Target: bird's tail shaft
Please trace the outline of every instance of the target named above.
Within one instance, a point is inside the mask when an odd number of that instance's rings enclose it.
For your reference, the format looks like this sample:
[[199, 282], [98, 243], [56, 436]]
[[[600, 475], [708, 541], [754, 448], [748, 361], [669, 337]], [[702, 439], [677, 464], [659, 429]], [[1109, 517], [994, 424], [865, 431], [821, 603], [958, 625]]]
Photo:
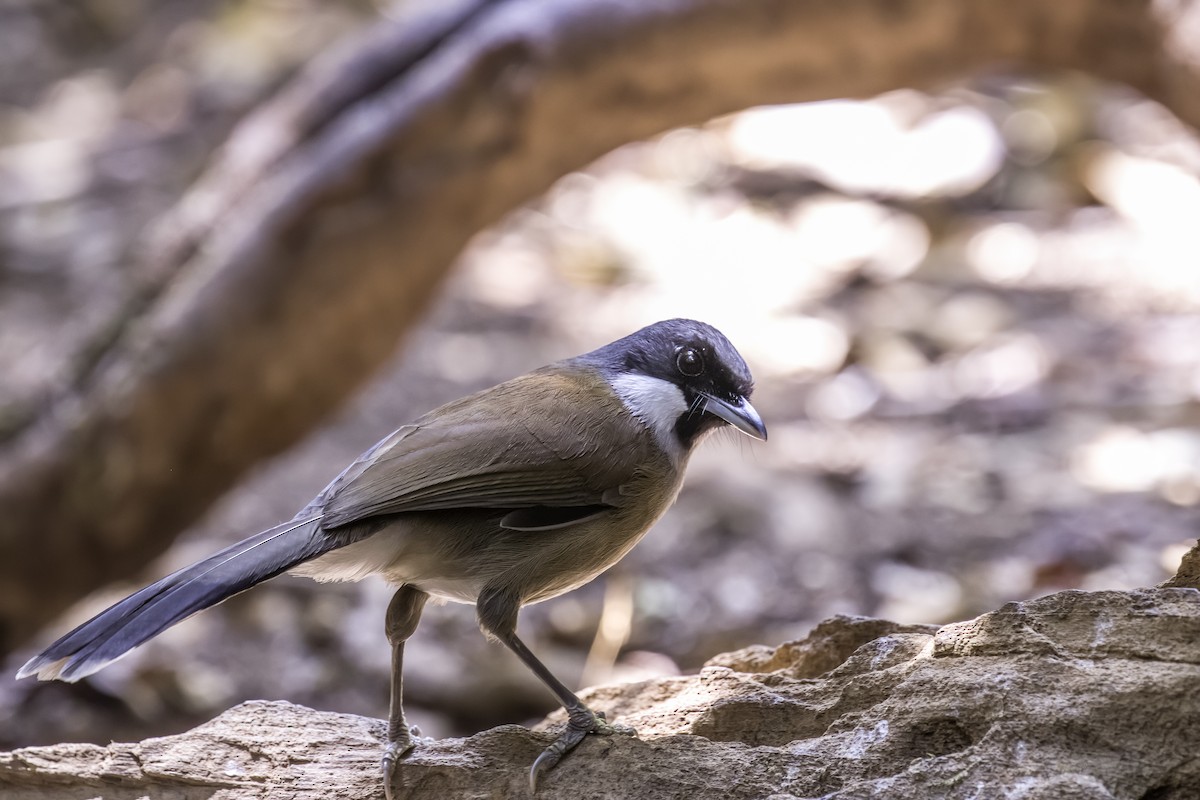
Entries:
[[335, 547], [338, 543], [323, 535], [319, 516], [287, 523], [265, 531], [231, 546], [202, 561], [182, 569], [131, 595], [68, 633], [23, 666], [17, 674], [18, 678], [34, 675], [43, 680], [57, 679], [74, 681], [93, 673], [175, 624], [194, 614]]

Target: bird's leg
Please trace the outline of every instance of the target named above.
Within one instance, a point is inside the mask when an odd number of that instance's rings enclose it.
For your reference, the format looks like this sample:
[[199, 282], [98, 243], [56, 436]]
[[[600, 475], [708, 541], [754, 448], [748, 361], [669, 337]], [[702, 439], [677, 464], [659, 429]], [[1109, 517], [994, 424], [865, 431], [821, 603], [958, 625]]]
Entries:
[[555, 695], [568, 713], [568, 723], [564, 732], [539, 755], [530, 770], [530, 789], [535, 792], [539, 777], [550, 770], [589, 734], [606, 735], [620, 734], [636, 735], [636, 731], [629, 726], [609, 724], [602, 713], [592, 711], [536, 657], [516, 634], [516, 618], [520, 603], [507, 592], [485, 592], [480, 596], [477, 606], [481, 627], [488, 633], [496, 637], [521, 659]]
[[603, 712], [593, 712], [579, 698], [557, 679], [512, 631], [500, 638], [554, 693], [567, 711], [569, 720], [565, 731], [538, 756], [530, 771], [530, 789], [535, 792], [538, 778], [550, 770], [569, 752], [582, 742], [588, 734], [609, 735], [617, 734], [636, 735], [636, 731], [628, 726], [610, 724], [605, 719]]
[[392, 649], [390, 703], [387, 736], [388, 743], [382, 761], [383, 778], [386, 800], [392, 800], [392, 780], [397, 760], [413, 749], [415, 729], [410, 729], [406, 721], [402, 704], [402, 674], [404, 643], [415, 631], [428, 595], [412, 586], [404, 585], [397, 590], [389, 604], [385, 619], [385, 632]]

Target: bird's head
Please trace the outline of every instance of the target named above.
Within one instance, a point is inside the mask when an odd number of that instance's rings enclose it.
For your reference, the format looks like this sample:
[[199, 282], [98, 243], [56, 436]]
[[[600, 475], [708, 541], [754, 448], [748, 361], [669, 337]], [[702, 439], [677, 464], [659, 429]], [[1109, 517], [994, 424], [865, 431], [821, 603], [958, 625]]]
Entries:
[[664, 444], [671, 442], [686, 451], [691, 449], [704, 434], [727, 424], [757, 439], [766, 440], [767, 434], [763, 421], [749, 401], [753, 388], [753, 379], [743, 358], [721, 332], [706, 323], [685, 319], [673, 319], [655, 323], [582, 357], [599, 368], [628, 409], [654, 431]]

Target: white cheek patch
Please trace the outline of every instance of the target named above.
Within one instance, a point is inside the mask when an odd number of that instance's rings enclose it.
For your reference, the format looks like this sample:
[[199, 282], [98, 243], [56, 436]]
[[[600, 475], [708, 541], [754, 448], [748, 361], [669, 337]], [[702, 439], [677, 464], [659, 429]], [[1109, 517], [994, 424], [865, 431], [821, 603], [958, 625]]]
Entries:
[[673, 456], [678, 456], [682, 449], [674, 430], [675, 422], [688, 408], [681, 389], [668, 381], [644, 375], [630, 373], [619, 376], [612, 381], [612, 387], [627, 409], [653, 432], [660, 446]]

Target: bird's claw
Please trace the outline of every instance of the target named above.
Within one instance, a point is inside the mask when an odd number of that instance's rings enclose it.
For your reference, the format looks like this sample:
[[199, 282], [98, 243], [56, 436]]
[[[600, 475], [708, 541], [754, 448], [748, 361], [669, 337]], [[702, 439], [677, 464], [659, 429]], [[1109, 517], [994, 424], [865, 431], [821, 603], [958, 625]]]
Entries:
[[536, 792], [537, 784], [540, 777], [555, 767], [563, 757], [581, 743], [589, 734], [606, 736], [617, 735], [636, 736], [636, 730], [629, 726], [613, 724], [606, 721], [604, 713], [584, 708], [571, 713], [568, 725], [561, 735], [538, 756], [531, 768], [529, 777], [531, 792]]
[[413, 750], [417, 741], [424, 741], [427, 737], [422, 737], [419, 728], [414, 726], [404, 729], [404, 734], [388, 742], [381, 762], [385, 795], [386, 800], [393, 800], [392, 783], [396, 766], [399, 760]]

